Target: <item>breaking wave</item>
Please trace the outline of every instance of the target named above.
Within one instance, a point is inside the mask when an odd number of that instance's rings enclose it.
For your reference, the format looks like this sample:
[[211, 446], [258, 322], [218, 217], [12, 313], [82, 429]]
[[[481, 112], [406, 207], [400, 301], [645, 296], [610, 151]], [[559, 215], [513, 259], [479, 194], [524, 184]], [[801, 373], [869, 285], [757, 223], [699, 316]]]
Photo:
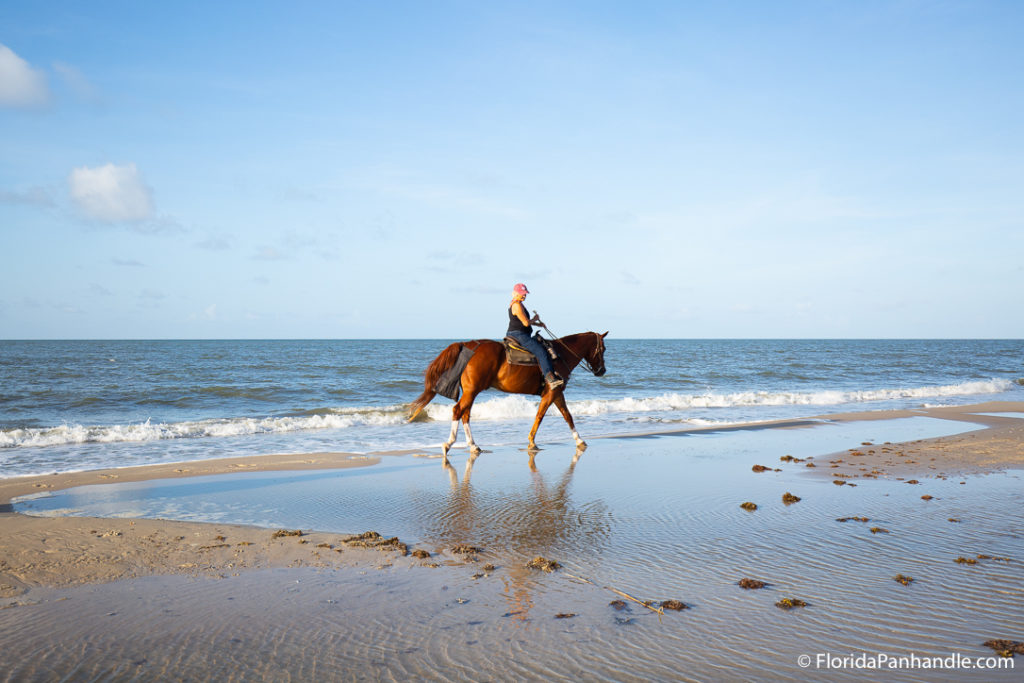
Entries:
[[[210, 437], [228, 437], [362, 427], [399, 427], [405, 422], [407, 405], [395, 405], [386, 407], [319, 410], [291, 416], [213, 419], [172, 423], [154, 423], [150, 420], [136, 424], [88, 426], [68, 424], [53, 427], [0, 430], [0, 448], [39, 447], [91, 443], [143, 442]], [[994, 379], [941, 386], [853, 391], [827, 390], [808, 392], [750, 392], [691, 394], [671, 393], [653, 397], [568, 401], [574, 416], [638, 415], [704, 409], [767, 406], [834, 406], [898, 400], [911, 401], [938, 398], [1002, 393], [1017, 385], [1015, 381]], [[476, 402], [472, 412], [474, 420], [507, 420], [532, 419], [537, 409], [537, 397], [509, 395]], [[450, 404], [439, 402], [428, 406], [425, 412], [432, 420], [447, 421], [450, 417]]]

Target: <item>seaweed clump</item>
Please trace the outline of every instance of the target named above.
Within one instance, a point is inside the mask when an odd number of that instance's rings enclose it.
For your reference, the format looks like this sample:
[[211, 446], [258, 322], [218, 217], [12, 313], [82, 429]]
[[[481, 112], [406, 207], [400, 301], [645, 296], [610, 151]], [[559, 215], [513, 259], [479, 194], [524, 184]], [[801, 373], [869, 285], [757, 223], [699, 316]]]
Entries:
[[759, 580], [747, 578], [743, 578], [737, 583], [741, 588], [749, 590], [764, 588], [767, 584], [764, 582]]
[[748, 502], [741, 503], [740, 506], [743, 509], [750, 511], [754, 511], [758, 509], [758, 507], [755, 503], [747, 501]]
[[675, 611], [681, 611], [689, 608], [689, 606], [681, 601], [675, 600], [675, 599], [663, 601], [659, 606], [663, 609], [667, 609]]
[[784, 598], [775, 604], [775, 606], [785, 610], [789, 610], [795, 608], [808, 606], [808, 603], [798, 598]]
[[993, 639], [985, 642], [982, 645], [993, 649], [997, 654], [1003, 657], [1011, 658], [1018, 654], [1024, 655], [1024, 642], [1007, 640], [1008, 639]]
[[772, 468], [770, 468], [759, 464], [755, 464], [752, 468], [752, 472], [758, 473], [766, 471]]
[[967, 558], [960, 556], [953, 561], [960, 564], [973, 565], [977, 564], [977, 560], [973, 558]]
[[272, 538], [274, 539], [286, 537], [300, 537], [304, 535], [301, 530], [289, 530], [281, 529], [272, 533]]
[[537, 556], [528, 562], [525, 566], [530, 569], [539, 570], [550, 573], [556, 571], [561, 568], [561, 565], [556, 561]]
[[408, 555], [408, 547], [396, 537], [384, 539], [378, 532], [372, 531], [368, 531], [361, 534], [348, 537], [340, 541], [347, 545], [355, 547], [374, 548], [382, 550], [395, 550], [404, 555]]
[[413, 551], [412, 551], [411, 555], [415, 558], [420, 559], [428, 559], [431, 555], [429, 551], [422, 549], [418, 549]]
[[850, 521], [862, 522], [866, 522], [871, 521], [866, 517], [858, 517], [847, 517], [837, 518], [836, 521], [843, 523]]
[[890, 531], [884, 528], [880, 527], [872, 527], [871, 529], [870, 527], [870, 532], [874, 534], [881, 533], [886, 533], [886, 534], [890, 533]]
[[913, 577], [906, 576], [902, 574], [899, 574], [894, 577], [895, 581], [905, 586], [908, 585], [914, 581]]
[[459, 554], [474, 554], [482, 552], [482, 549], [477, 547], [466, 544], [460, 544], [451, 548], [451, 552]]
[[782, 497], [782, 501], [784, 504], [789, 505], [800, 501], [801, 498], [790, 493], [791, 492], [786, 492]]

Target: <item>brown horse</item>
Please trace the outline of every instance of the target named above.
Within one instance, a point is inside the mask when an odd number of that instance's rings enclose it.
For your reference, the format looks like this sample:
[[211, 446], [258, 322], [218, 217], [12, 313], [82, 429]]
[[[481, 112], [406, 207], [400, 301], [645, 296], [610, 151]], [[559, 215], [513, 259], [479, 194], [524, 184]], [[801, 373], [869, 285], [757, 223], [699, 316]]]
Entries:
[[604, 350], [604, 338], [608, 333], [585, 332], [551, 340], [558, 357], [553, 363], [554, 369], [567, 383], [551, 391], [543, 379], [537, 365], [509, 365], [502, 343], [490, 340], [478, 340], [451, 344], [430, 364], [425, 373], [425, 390], [410, 406], [410, 422], [434, 398], [436, 381], [457, 362], [462, 346], [475, 351], [461, 375], [461, 396], [453, 408], [450, 438], [442, 446], [445, 459], [456, 438], [460, 418], [471, 452], [475, 454], [481, 450], [474, 441], [470, 429], [470, 412], [476, 397], [484, 390], [492, 388], [511, 393], [540, 395], [541, 401], [529, 437], [529, 451], [536, 451], [535, 437], [543, 417], [552, 403], [556, 405], [570, 428], [578, 448], [587, 447], [576, 430], [563, 395], [571, 372], [580, 362], [585, 362], [596, 377], [605, 375]]

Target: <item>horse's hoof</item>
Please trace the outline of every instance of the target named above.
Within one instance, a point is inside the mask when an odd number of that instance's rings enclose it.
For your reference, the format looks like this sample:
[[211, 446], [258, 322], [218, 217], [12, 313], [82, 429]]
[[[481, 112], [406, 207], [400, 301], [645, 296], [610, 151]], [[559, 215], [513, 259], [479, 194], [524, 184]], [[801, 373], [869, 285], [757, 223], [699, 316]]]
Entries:
[[482, 453], [482, 449], [474, 443], [470, 448], [470, 452], [474, 455], [478, 455]]
[[581, 452], [585, 450], [588, 447], [586, 442], [582, 441], [580, 441], [576, 443], [576, 447], [577, 451]]
[[537, 446], [534, 444], [530, 444], [529, 446], [528, 444], [527, 452], [531, 454], [535, 454], [539, 452], [541, 449]]

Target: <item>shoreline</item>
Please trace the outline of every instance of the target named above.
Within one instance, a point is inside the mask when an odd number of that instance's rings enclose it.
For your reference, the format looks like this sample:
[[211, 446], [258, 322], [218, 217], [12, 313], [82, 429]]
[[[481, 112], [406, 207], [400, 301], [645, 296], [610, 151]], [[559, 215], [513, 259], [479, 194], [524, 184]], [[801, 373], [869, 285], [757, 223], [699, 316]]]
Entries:
[[[157, 575], [184, 575], [222, 577], [253, 569], [300, 567], [330, 568], [464, 564], [464, 558], [444, 553], [415, 557], [386, 544], [345, 542], [345, 534], [314, 532], [282, 536], [269, 529], [254, 526], [148, 519], [73, 517], [32, 517], [15, 512], [10, 501], [19, 496], [89, 485], [204, 476], [241, 472], [263, 472], [368, 467], [378, 464], [383, 456], [400, 452], [365, 455], [346, 453], [319, 453], [252, 456], [0, 479], [0, 523], [6, 531], [0, 539], [0, 598], [18, 598], [34, 591]], [[747, 430], [802, 428], [829, 423], [927, 417], [973, 423], [982, 429], [949, 436], [900, 443], [863, 445], [838, 453], [818, 455], [813, 476], [847, 479], [861, 477], [879, 478], [936, 477], [993, 472], [1009, 468], [1024, 468], [1024, 402], [998, 402], [963, 406], [827, 415], [723, 427], [706, 427], [641, 434], [599, 436], [594, 439], [634, 438]], [[1001, 417], [976, 413], [1021, 413], [1022, 417]]]

